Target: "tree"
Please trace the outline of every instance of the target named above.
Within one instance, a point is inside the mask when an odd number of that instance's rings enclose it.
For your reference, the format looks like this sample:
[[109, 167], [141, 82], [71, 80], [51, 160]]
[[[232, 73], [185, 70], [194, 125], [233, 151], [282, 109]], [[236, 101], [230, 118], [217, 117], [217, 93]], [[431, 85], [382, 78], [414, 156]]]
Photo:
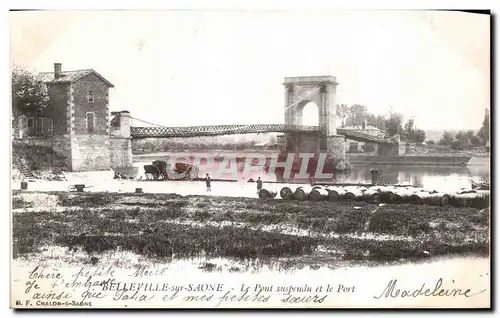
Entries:
[[455, 139], [459, 140], [460, 139], [464, 138], [468, 138], [466, 133], [462, 131], [460, 131], [455, 135]]
[[377, 116], [371, 113], [367, 113], [365, 118], [366, 124], [375, 127], [377, 127]]
[[385, 130], [387, 126], [386, 125], [386, 118], [384, 116], [380, 115], [377, 116], [376, 126], [374, 126], [381, 130]]
[[478, 146], [482, 144], [481, 139], [475, 134], [473, 130], [468, 130], [466, 133], [467, 136], [471, 145]]
[[403, 134], [404, 134], [403, 138], [409, 141], [415, 141], [415, 136], [414, 121], [415, 120], [410, 118], [406, 123], [405, 125]]
[[469, 138], [465, 132], [460, 132], [456, 135], [456, 139], [451, 143], [451, 148], [457, 150], [467, 149], [470, 145], [470, 141]]
[[470, 141], [475, 135], [475, 134], [473, 130], [468, 130], [466, 133], [466, 134]]
[[479, 146], [482, 145], [481, 139], [476, 135], [473, 135], [470, 139], [471, 144], [475, 146]]
[[490, 139], [490, 119], [489, 110], [487, 109], [485, 109], [485, 114], [482, 126], [479, 131], [477, 135], [481, 140], [484, 143], [488, 142]]
[[439, 142], [440, 145], [451, 145], [454, 139], [451, 133], [445, 131], [443, 135], [441, 140]]
[[143, 148], [149, 151], [154, 151], [155, 147], [155, 146], [152, 141], [147, 141], [143, 143]]
[[345, 104], [339, 104], [341, 105], [337, 105], [337, 117], [338, 115], [341, 119], [342, 125], [340, 126], [344, 127], [346, 123], [345, 120], [349, 115], [349, 106]]
[[463, 131], [458, 132], [455, 137], [456, 140], [452, 142], [452, 148], [455, 149], [465, 149], [469, 147], [470, 145], [470, 140], [468, 135], [467, 132]]
[[402, 114], [391, 112], [388, 119], [386, 119], [386, 129], [388, 136], [388, 137], [392, 137], [397, 134], [401, 134], [403, 130], [402, 127], [403, 118]]
[[349, 109], [350, 116], [351, 118], [352, 126], [361, 126], [365, 120], [367, 115], [367, 107], [363, 105], [357, 104], [353, 104]]
[[416, 143], [423, 143], [425, 141], [426, 135], [424, 130], [420, 129], [416, 129], [414, 133], [414, 138]]
[[33, 74], [29, 71], [18, 66], [15, 66], [12, 72], [12, 107], [13, 113], [21, 112], [22, 113], [28, 113], [43, 110], [48, 105], [49, 99], [48, 90], [45, 84], [38, 75]]
[[451, 144], [451, 148], [455, 150], [461, 150], [463, 149], [463, 145], [461, 144], [460, 140], [456, 139], [454, 140], [453, 140]]

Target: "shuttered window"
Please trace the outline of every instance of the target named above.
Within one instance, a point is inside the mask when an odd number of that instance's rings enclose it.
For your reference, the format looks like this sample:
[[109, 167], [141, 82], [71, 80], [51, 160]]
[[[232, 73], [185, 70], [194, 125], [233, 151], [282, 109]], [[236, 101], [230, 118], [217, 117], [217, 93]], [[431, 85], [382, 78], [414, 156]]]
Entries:
[[94, 131], [95, 127], [95, 114], [92, 112], [87, 112], [86, 116], [87, 128], [88, 132], [90, 133]]
[[52, 136], [53, 134], [53, 120], [51, 119], [47, 119], [47, 122], [48, 120], [46, 127], [47, 125], [47, 135]]
[[44, 121], [43, 119], [45, 118], [37, 118], [36, 133], [38, 135], [44, 134], [43, 133]]
[[43, 137], [48, 136], [53, 136], [53, 119], [49, 118], [41, 117], [31, 117], [27, 118], [22, 116], [19, 119], [19, 126], [20, 134], [21, 138], [25, 136], [39, 136]]
[[27, 119], [27, 128], [34, 128], [34, 118], [31, 117]]

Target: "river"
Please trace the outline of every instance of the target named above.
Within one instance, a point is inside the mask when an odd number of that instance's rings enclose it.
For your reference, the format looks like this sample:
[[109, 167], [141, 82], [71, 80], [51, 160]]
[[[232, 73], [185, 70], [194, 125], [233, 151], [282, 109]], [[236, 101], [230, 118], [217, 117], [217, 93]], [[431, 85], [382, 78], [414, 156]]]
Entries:
[[[445, 191], [471, 187], [471, 179], [474, 180], [484, 179], [489, 180], [490, 176], [490, 161], [488, 157], [472, 158], [467, 166], [440, 166], [400, 165], [358, 164], [354, 165], [349, 173], [339, 173], [334, 175], [332, 179], [327, 180], [342, 183], [370, 183], [372, 176], [370, 170], [377, 169], [381, 177], [381, 182], [388, 184], [405, 184], [434, 189], [440, 191]], [[138, 176], [143, 175], [143, 165], [151, 164], [155, 160], [167, 160], [169, 153], [154, 153], [138, 155], [134, 155], [134, 165], [137, 169], [136, 172]], [[260, 176], [264, 181], [283, 182], [291, 182], [288, 180], [282, 180], [272, 173], [265, 173], [262, 168], [252, 171], [249, 177], [255, 179]], [[202, 177], [208, 172], [213, 179], [236, 179], [231, 175], [219, 173], [218, 168], [210, 167], [205, 168], [201, 168], [198, 176]], [[294, 179], [294, 183], [308, 183], [309, 179]]]

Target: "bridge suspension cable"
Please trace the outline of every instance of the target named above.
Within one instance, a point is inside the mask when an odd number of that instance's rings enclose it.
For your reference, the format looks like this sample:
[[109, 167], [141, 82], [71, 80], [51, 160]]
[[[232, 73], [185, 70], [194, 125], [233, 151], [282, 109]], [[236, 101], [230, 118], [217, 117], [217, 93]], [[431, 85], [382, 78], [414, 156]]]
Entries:
[[143, 120], [130, 116], [131, 119], [139, 121], [145, 123], [156, 126], [161, 127], [167, 127], [165, 126], [153, 123]]
[[[210, 126], [197, 126], [179, 127], [171, 127], [157, 124], [143, 120], [130, 116], [131, 119], [148, 124], [156, 126], [160, 128], [171, 129], [189, 129], [193, 127], [198, 128], [203, 128], [208, 127]], [[237, 125], [241, 127], [238, 128], [243, 130], [252, 126], [254, 125], [252, 124], [249, 124], [245, 125]], [[259, 132], [256, 133], [259, 134]]]
[[301, 94], [296, 101], [289, 105], [285, 108], [285, 111], [294, 106], [302, 101], [307, 97], [309, 97], [317, 92], [320, 88], [320, 86], [317, 86], [317, 87], [311, 90], [309, 90]]
[[[311, 97], [311, 95], [315, 94], [319, 91], [320, 87], [318, 84], [318, 86], [301, 94], [296, 101], [286, 107], [285, 110], [287, 110], [292, 107], [299, 103], [305, 99]], [[130, 116], [131, 119], [151, 125], [164, 128], [168, 128], [167, 126], [161, 125], [143, 120]], [[244, 128], [247, 128], [253, 125], [248, 124], [250, 125], [244, 125]]]

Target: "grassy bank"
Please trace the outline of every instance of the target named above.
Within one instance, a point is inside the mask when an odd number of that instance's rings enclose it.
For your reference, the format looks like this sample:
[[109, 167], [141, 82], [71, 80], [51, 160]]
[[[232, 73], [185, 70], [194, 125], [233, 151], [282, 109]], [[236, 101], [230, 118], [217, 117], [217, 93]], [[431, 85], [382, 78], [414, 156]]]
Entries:
[[401, 261], [453, 254], [471, 253], [488, 256], [489, 248], [489, 211], [478, 211], [478, 209], [405, 205], [387, 205], [380, 207], [368, 203], [330, 202], [294, 202], [227, 197], [191, 196], [183, 197], [172, 194], [144, 194], [74, 193], [61, 192], [45, 193], [29, 193], [13, 192], [13, 257], [27, 256], [38, 253], [43, 246], [63, 246], [70, 252], [77, 249], [85, 251], [91, 258], [98, 259], [103, 252], [115, 250], [130, 251], [150, 258], [186, 258], [200, 256], [270, 260], [277, 259], [324, 258], [351, 261], [372, 261], [376, 262]]

